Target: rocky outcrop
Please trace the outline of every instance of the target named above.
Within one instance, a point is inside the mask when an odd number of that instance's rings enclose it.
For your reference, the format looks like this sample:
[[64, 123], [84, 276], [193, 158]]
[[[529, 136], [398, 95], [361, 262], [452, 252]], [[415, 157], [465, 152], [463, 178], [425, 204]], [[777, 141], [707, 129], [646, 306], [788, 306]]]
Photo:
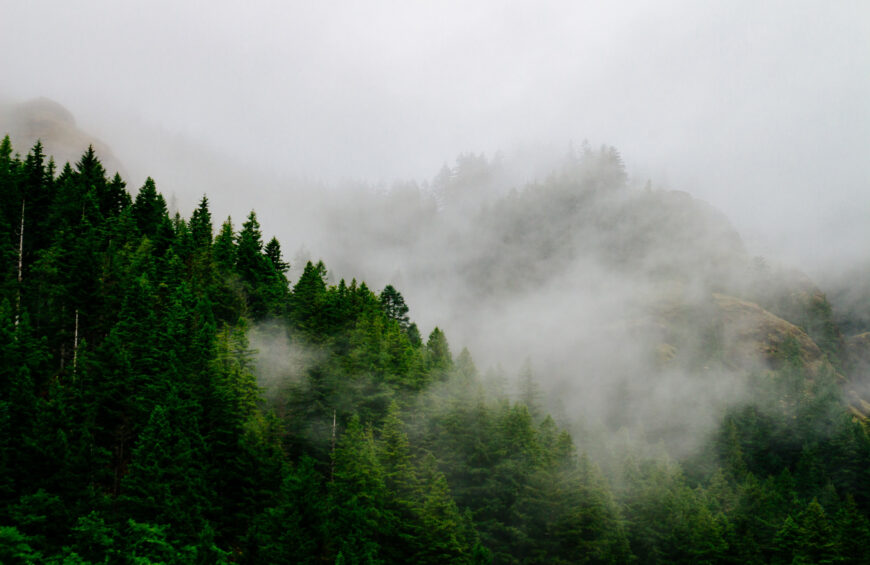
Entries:
[[9, 135], [15, 147], [20, 148], [22, 152], [28, 151], [38, 140], [42, 142], [45, 154], [53, 157], [59, 169], [66, 162], [73, 164], [78, 161], [88, 146], [92, 145], [109, 175], [119, 172], [124, 176], [123, 169], [108, 146], [98, 139], [79, 128], [72, 114], [61, 104], [46, 98], [38, 98], [12, 105], [0, 109], [0, 139], [4, 135]]

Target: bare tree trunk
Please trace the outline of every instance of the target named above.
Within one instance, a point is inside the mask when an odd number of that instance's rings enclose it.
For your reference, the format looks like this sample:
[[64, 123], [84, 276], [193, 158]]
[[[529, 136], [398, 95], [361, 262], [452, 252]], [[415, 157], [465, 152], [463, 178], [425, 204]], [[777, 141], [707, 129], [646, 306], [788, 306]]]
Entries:
[[77, 308], [75, 311], [75, 325], [74, 334], [73, 367], [73, 376], [75, 376], [77, 367], [77, 351], [78, 347], [79, 319], [79, 311]]
[[16, 307], [15, 320], [14, 324], [16, 328], [18, 327], [20, 315], [21, 291], [21, 286], [23, 278], [23, 246], [24, 238], [25, 216], [25, 210], [26, 200], [22, 198], [21, 214], [19, 236], [19, 249], [18, 264], [17, 281], [18, 283], [17, 288]]
[[336, 411], [334, 408], [333, 413], [332, 435], [331, 442], [331, 456], [330, 479], [331, 483], [334, 479], [335, 457], [336, 433]]

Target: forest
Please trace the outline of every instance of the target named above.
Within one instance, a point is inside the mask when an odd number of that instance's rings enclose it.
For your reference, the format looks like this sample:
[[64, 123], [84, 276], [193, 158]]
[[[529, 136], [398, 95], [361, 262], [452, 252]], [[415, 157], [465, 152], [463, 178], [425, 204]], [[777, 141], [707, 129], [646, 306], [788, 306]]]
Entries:
[[[823, 293], [800, 294], [793, 287], [805, 284], [757, 259], [745, 258], [737, 242], [710, 257], [698, 225], [719, 221], [684, 203], [685, 198], [643, 190], [626, 193], [624, 170], [613, 148], [585, 152], [585, 164], [499, 200], [478, 223], [491, 240], [510, 250], [487, 259], [482, 253], [455, 275], [465, 277], [479, 293], [467, 301], [511, 300], [504, 289], [544, 285], [544, 274], [568, 266], [567, 253], [579, 252], [560, 243], [575, 223], [612, 269], [687, 288], [703, 287], [704, 300], [669, 308], [654, 327], [668, 334], [668, 346], [655, 342], [643, 380], [688, 375], [705, 386], [722, 374], [739, 375], [750, 393], [711, 410], [715, 425], [691, 449], [677, 449], [669, 422], [655, 427], [631, 410], [614, 410], [592, 419], [555, 406], [535, 363], [477, 369], [471, 352], [438, 328], [418, 328], [398, 284], [372, 290], [363, 280], [336, 280], [321, 260], [299, 265], [299, 279], [289, 281], [287, 260], [277, 239], [265, 236], [255, 211], [240, 211], [240, 224], [213, 218], [205, 195], [189, 217], [174, 214], [150, 177], [134, 192], [119, 175], [109, 176], [92, 147], [76, 163], [57, 166], [37, 142], [23, 157], [7, 137], [0, 143], [0, 564], [167, 564], [253, 563], [387, 564], [866, 563], [870, 544], [870, 441], [863, 401], [848, 393], [866, 368], [850, 354], [841, 327]], [[764, 363], [735, 361], [728, 325], [735, 313], [751, 313], [769, 324]], [[251, 345], [255, 336], [269, 333], [298, 353], [293, 376], [263, 380], [263, 351]], [[521, 243], [512, 242], [513, 228], [540, 213], [560, 219]], [[653, 264], [648, 259], [663, 238], [681, 242], [681, 258]], [[618, 397], [623, 407], [653, 402], [636, 388]], [[628, 225], [622, 232], [602, 231], [595, 224]], [[362, 254], [373, 243], [364, 233], [356, 240]], [[849, 321], [854, 332], [866, 331], [859, 316]], [[733, 278], [737, 263], [752, 277]]]

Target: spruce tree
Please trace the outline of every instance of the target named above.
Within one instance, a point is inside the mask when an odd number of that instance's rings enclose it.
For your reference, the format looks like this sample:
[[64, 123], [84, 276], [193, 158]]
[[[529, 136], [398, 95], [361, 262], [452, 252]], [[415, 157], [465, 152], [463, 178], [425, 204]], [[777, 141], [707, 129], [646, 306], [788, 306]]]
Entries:
[[194, 245], [199, 249], [209, 248], [212, 244], [213, 232], [212, 220], [207, 197], [204, 195], [199, 204], [192, 214], [189, 222], [189, 226]]
[[395, 320], [403, 331], [407, 330], [409, 325], [408, 308], [401, 294], [391, 285], [387, 285], [379, 296], [379, 300], [386, 315], [389, 319]]
[[152, 239], [156, 237], [164, 218], [168, 219], [168, 213], [165, 200], [162, 195], [158, 193], [153, 179], [149, 176], [143, 185], [140, 189], [132, 205], [132, 210], [133, 216], [141, 233]]
[[283, 260], [280, 245], [277, 239], [274, 236], [266, 245], [264, 249], [264, 254], [271, 262], [274, 269], [278, 272], [283, 274], [290, 268], [290, 264]]

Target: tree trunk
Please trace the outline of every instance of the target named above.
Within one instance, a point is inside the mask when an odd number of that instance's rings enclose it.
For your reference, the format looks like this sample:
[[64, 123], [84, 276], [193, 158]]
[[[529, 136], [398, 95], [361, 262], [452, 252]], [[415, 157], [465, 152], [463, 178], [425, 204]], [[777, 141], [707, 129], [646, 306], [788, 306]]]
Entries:
[[77, 353], [79, 341], [78, 339], [79, 327], [79, 311], [77, 308], [75, 311], [74, 345], [73, 354], [73, 376], [75, 376], [77, 367]]
[[17, 286], [16, 307], [15, 320], [14, 324], [16, 328], [18, 327], [20, 315], [21, 293], [21, 288], [23, 277], [23, 246], [24, 238], [25, 216], [25, 209], [26, 201], [23, 197], [22, 201], [19, 236], [19, 253], [18, 257]]

